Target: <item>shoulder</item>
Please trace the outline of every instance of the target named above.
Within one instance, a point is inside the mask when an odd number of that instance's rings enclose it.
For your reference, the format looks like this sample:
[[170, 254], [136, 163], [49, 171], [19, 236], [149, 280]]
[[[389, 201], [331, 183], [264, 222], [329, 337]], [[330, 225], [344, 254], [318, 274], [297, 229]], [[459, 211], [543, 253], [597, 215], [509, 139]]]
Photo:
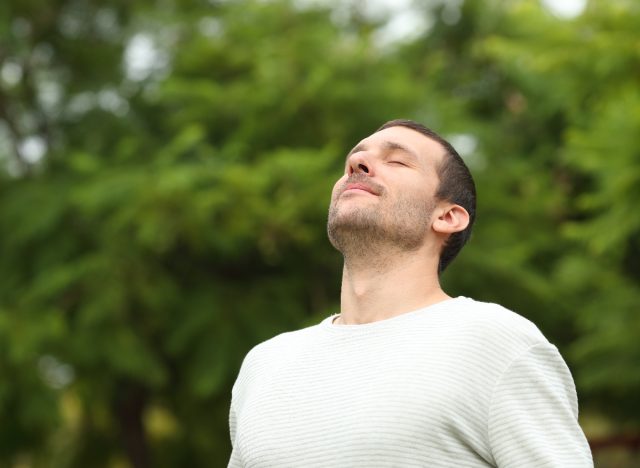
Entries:
[[525, 317], [498, 304], [478, 301], [468, 298], [460, 298], [454, 306], [456, 317], [468, 327], [474, 328], [480, 336], [513, 340], [520, 342], [528, 347], [542, 343], [549, 343], [536, 325]]
[[250, 351], [247, 355], [247, 358], [254, 358], [266, 355], [276, 354], [285, 351], [291, 352], [298, 347], [307, 343], [317, 335], [319, 331], [319, 325], [314, 325], [302, 329], [281, 333], [255, 346]]
[[477, 362], [492, 363], [498, 373], [503, 371], [512, 360], [525, 353], [533, 346], [552, 346], [535, 324], [517, 313], [497, 304], [482, 302], [467, 298], [458, 298], [447, 311], [443, 311], [442, 316], [451, 321], [449, 330], [452, 340], [456, 342], [461, 352], [471, 361]]
[[246, 376], [268, 371], [274, 366], [278, 366], [280, 362], [294, 358], [299, 353], [313, 342], [319, 331], [319, 325], [316, 325], [294, 331], [284, 332], [254, 346], [247, 354], [244, 359], [239, 373], [238, 380], [243, 380]]

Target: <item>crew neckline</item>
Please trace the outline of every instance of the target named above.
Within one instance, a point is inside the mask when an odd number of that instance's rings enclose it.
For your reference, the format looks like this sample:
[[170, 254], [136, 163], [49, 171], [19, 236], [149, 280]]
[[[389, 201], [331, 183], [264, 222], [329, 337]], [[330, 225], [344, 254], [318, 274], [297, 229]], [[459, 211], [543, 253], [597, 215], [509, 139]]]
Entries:
[[359, 324], [334, 324], [333, 321], [341, 314], [333, 314], [320, 322], [321, 326], [328, 329], [337, 331], [342, 330], [362, 330], [389, 326], [404, 322], [427, 312], [430, 313], [445, 307], [449, 307], [467, 298], [463, 296], [457, 296], [417, 309], [402, 313], [392, 317], [367, 323]]

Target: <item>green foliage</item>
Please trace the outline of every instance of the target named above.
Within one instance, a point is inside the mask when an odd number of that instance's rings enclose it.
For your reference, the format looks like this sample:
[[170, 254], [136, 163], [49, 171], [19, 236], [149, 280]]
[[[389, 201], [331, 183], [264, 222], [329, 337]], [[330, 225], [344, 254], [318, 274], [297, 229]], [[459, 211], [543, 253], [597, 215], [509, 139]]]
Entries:
[[229, 450], [227, 419], [230, 390], [244, 354], [257, 343], [280, 332], [314, 323], [338, 307], [341, 259], [327, 243], [324, 228], [330, 188], [342, 169], [345, 152], [384, 121], [401, 116], [419, 119], [460, 144], [479, 184], [479, 217], [472, 241], [443, 277], [448, 292], [499, 302], [533, 319], [568, 358], [577, 380], [583, 412], [608, 414], [612, 423], [638, 429], [640, 303], [640, 218], [634, 203], [640, 199], [640, 94], [637, 87], [640, 14], [636, 1], [591, 2], [583, 15], [570, 21], [555, 18], [533, 1], [465, 1], [455, 23], [440, 4], [423, 7], [433, 25], [422, 37], [387, 48], [376, 42], [377, 22], [356, 10], [341, 19], [326, 8], [297, 6], [286, 0], [99, 2], [12, 0], [2, 5], [0, 68], [0, 410], [0, 465], [59, 466], [225, 466]]

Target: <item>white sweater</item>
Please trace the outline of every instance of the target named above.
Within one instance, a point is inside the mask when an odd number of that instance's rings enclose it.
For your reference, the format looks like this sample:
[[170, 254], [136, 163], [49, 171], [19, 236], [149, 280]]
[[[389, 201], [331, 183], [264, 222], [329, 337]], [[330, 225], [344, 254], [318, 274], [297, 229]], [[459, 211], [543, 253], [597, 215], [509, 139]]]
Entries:
[[589, 447], [577, 420], [577, 397], [569, 370], [557, 350], [530, 321], [500, 306], [460, 297], [381, 321], [360, 325], [333, 325], [333, 316], [312, 327], [280, 335], [255, 347], [246, 357], [233, 390], [230, 417], [230, 429], [233, 448], [229, 467], [534, 467], [593, 467]]

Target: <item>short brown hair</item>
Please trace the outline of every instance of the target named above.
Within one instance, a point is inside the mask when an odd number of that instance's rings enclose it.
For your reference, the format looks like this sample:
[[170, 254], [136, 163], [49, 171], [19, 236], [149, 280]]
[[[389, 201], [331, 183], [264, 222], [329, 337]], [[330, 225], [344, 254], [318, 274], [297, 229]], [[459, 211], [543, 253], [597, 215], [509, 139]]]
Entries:
[[403, 119], [396, 119], [384, 123], [377, 131], [396, 126], [402, 126], [416, 131], [441, 144], [445, 150], [445, 157], [437, 169], [440, 184], [435, 196], [442, 200], [446, 200], [461, 206], [469, 213], [469, 224], [464, 230], [450, 235], [441, 251], [438, 268], [438, 274], [442, 273], [445, 269], [457, 255], [470, 237], [476, 214], [476, 192], [474, 180], [468, 168], [459, 154], [449, 142], [432, 130], [421, 124], [414, 121]]

